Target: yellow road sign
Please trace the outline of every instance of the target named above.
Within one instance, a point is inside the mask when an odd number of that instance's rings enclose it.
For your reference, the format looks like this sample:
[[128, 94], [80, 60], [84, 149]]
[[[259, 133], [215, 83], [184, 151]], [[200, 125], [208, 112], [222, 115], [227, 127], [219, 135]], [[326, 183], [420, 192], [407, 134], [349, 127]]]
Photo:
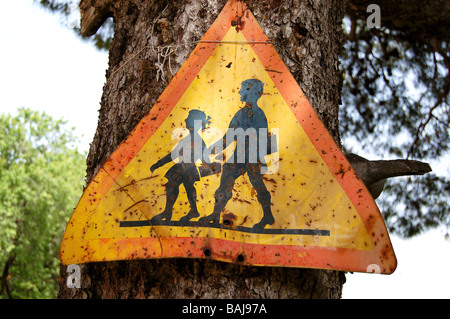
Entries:
[[392, 273], [396, 267], [396, 260], [384, 222], [374, 201], [314, 111], [298, 85], [251, 13], [242, 2], [230, 0], [217, 19], [150, 111], [111, 156], [86, 189], [69, 222], [61, 245], [60, 256], [64, 264], [109, 260], [182, 257], [203, 258], [254, 265], [320, 268], [365, 272]]

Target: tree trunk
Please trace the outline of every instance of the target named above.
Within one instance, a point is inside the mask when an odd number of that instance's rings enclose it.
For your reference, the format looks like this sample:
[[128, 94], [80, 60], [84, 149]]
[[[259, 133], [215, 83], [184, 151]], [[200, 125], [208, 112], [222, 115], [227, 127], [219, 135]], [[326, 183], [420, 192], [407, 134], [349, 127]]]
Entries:
[[[87, 182], [89, 182], [121, 141], [125, 139], [141, 118], [147, 114], [172, 77], [185, 60], [220, 12], [226, 1], [222, 0], [160, 1], [117, 0], [110, 1], [103, 13], [107, 12], [115, 20], [115, 31], [109, 54], [109, 62], [99, 116], [98, 128], [87, 159]], [[345, 280], [344, 273], [336, 271], [290, 268], [252, 267], [201, 259], [164, 259], [93, 263], [82, 265], [81, 280], [81, 289], [67, 289], [65, 267], [61, 267], [61, 283], [60, 298], [297, 298], [340, 298]], [[275, 42], [277, 50], [335, 140], [339, 143], [338, 118], [342, 76], [339, 70], [338, 57], [343, 38], [341, 24], [345, 9], [345, 2], [326, 0], [321, 1], [293, 0], [248, 0], [247, 4], [268, 37]], [[175, 45], [171, 54], [167, 56], [162, 69], [158, 69], [158, 51], [160, 63], [168, 52], [168, 45]]]

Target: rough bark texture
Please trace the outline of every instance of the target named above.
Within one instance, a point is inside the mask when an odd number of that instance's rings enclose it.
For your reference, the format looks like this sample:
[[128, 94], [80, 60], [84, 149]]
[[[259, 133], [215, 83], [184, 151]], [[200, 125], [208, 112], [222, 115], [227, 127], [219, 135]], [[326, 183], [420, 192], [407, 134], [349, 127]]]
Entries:
[[[89, 182], [118, 145], [150, 109], [176, 72], [215, 19], [226, 2], [225, 0], [156, 1], [118, 0], [105, 9], [115, 20], [115, 31], [109, 55], [109, 62], [99, 116], [98, 128], [87, 159], [87, 182]], [[82, 265], [81, 289], [68, 289], [65, 285], [66, 276], [65, 267], [61, 267], [61, 283], [60, 298], [340, 298], [345, 277], [344, 273], [335, 271], [285, 268], [252, 267], [205, 260], [187, 259], [168, 259], [95, 263]], [[345, 10], [345, 2], [326, 0], [260, 0], [246, 2], [270, 39], [275, 42], [276, 48], [334, 138], [339, 142], [338, 119], [341, 85], [338, 56], [342, 41], [341, 23]], [[105, 16], [103, 11], [95, 16]]]

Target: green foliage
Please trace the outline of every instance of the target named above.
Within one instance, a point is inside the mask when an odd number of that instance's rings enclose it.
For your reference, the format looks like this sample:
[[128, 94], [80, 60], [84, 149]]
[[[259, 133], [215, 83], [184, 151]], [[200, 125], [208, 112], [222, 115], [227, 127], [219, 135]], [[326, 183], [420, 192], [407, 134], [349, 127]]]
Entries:
[[345, 107], [341, 120], [343, 136], [352, 136], [367, 146], [369, 150], [385, 155], [390, 154], [397, 156], [421, 158], [436, 158], [449, 151], [449, 118], [447, 98], [449, 94], [448, 70], [445, 61], [447, 57], [425, 46], [404, 38], [399, 32], [394, 32], [387, 29], [371, 29], [361, 22], [356, 41], [347, 41], [342, 52], [342, 60], [345, 71], [343, 92], [342, 96]]
[[[399, 233], [406, 237], [412, 237], [421, 233], [429, 229], [444, 225], [450, 225], [450, 215], [448, 211], [450, 190], [450, 182], [447, 178], [439, 177], [434, 174], [428, 174], [422, 177], [404, 177], [397, 181], [389, 183], [386, 187], [386, 194], [379, 203], [381, 207], [385, 207], [383, 211], [384, 218], [388, 221], [387, 225], [390, 232], [394, 232]], [[395, 209], [388, 209], [391, 207]]]
[[58, 290], [59, 264], [59, 247], [65, 227], [82, 192], [85, 172], [85, 156], [76, 150], [76, 140], [71, 131], [66, 129], [62, 120], [54, 121], [49, 115], [21, 108], [16, 116], [0, 114], [0, 245], [1, 249], [0, 260], [0, 298], [55, 298]]
[[[450, 179], [448, 172], [437, 172], [438, 162], [449, 156], [450, 115], [449, 108], [450, 86], [448, 37], [438, 45], [431, 46], [427, 41], [401, 31], [385, 28], [368, 28], [364, 20], [358, 20], [354, 40], [346, 42], [341, 56], [344, 70], [343, 101], [340, 123], [343, 142], [349, 152], [354, 152], [376, 159], [410, 158], [430, 162], [433, 172], [421, 177], [396, 178], [389, 180], [378, 202], [390, 232], [409, 237], [417, 235], [431, 228], [442, 226], [450, 227], [450, 216], [448, 208], [450, 203]], [[423, 23], [423, 18], [417, 19], [416, 24]], [[354, 149], [351, 145], [357, 145], [358, 149]], [[349, 29], [349, 21], [345, 20]]]

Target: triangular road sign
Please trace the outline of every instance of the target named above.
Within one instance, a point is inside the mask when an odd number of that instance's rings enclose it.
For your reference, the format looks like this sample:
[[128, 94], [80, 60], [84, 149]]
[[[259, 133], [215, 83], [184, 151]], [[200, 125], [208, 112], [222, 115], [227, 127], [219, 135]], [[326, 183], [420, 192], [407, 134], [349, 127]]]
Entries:
[[194, 258], [207, 258], [250, 265], [319, 268], [363, 272], [392, 273], [396, 267], [396, 260], [383, 219], [373, 199], [320, 120], [298, 85], [251, 13], [241, 1], [230, 0], [150, 111], [110, 157], [86, 188], [69, 222], [61, 244], [60, 255], [63, 265], [97, 261], [179, 257]]

